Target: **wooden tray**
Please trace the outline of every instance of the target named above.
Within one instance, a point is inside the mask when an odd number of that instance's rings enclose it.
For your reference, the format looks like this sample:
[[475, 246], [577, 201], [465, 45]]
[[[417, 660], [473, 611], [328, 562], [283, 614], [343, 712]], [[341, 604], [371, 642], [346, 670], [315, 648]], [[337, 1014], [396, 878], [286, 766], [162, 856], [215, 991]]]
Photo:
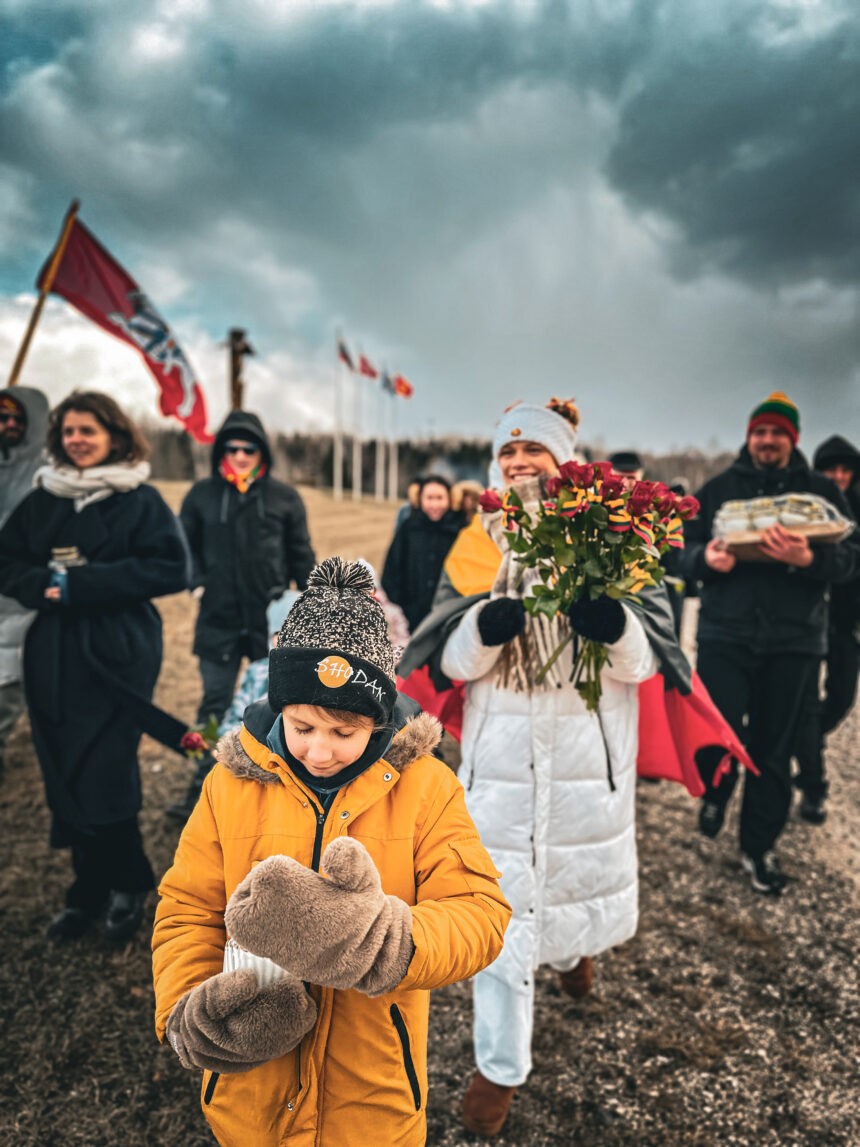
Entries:
[[[727, 549], [741, 561], [771, 562], [775, 560], [766, 555], [758, 548], [764, 534], [764, 529], [728, 532], [723, 538]], [[784, 527], [788, 532], [806, 536], [812, 544], [833, 544], [840, 541], [850, 533], [853, 526], [842, 522], [816, 522], [796, 526]]]

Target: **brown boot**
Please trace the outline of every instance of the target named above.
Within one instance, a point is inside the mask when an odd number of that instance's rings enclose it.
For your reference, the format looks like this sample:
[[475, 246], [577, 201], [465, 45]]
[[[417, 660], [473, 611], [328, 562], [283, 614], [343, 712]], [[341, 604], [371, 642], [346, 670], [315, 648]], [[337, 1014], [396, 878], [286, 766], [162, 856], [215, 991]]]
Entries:
[[584, 957], [571, 970], [559, 973], [559, 983], [562, 991], [574, 999], [584, 998], [592, 989], [594, 976], [592, 962], [589, 957]]
[[499, 1133], [505, 1121], [516, 1087], [498, 1085], [485, 1078], [477, 1069], [464, 1095], [462, 1103], [462, 1121], [468, 1131], [487, 1137], [492, 1137]]

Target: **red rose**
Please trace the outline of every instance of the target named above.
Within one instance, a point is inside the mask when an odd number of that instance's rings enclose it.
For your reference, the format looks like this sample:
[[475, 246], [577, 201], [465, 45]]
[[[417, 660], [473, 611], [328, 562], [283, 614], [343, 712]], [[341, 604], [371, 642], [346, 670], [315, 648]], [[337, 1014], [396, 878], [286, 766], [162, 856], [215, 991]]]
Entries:
[[701, 506], [695, 497], [689, 495], [680, 499], [676, 508], [679, 515], [684, 520], [695, 517], [698, 513]]
[[613, 468], [611, 463], [607, 461], [601, 461], [593, 463], [595, 474], [598, 474], [605, 483], [613, 473]]
[[619, 497], [625, 491], [625, 480], [620, 474], [610, 473], [604, 480], [601, 492], [604, 501], [611, 501]]
[[186, 751], [204, 751], [208, 748], [206, 742], [199, 731], [190, 730], [183, 735], [179, 746]]
[[640, 516], [652, 507], [654, 496], [655, 484], [648, 481], [637, 481], [633, 487], [627, 506], [628, 511], [635, 516]]
[[549, 497], [556, 498], [563, 484], [561, 478], [556, 476], [552, 476], [546, 480], [546, 492]]
[[676, 496], [665, 483], [659, 482], [656, 486], [653, 504], [658, 513], [661, 518], [669, 517], [675, 508], [677, 499]]
[[574, 461], [570, 461], [562, 464], [559, 469], [559, 473], [564, 483], [574, 489], [591, 487], [594, 479], [594, 466], [590, 464], [580, 464]]
[[502, 501], [498, 494], [492, 490], [487, 490], [482, 495], [479, 501], [479, 505], [482, 510], [487, 513], [491, 513], [496, 512], [502, 509]]

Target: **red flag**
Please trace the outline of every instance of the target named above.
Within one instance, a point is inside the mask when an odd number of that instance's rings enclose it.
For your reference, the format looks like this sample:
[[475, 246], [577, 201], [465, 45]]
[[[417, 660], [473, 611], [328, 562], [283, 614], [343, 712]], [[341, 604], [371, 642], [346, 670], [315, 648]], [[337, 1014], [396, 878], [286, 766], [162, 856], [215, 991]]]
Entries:
[[350, 371], [355, 371], [355, 366], [352, 358], [342, 338], [338, 337], [337, 342], [338, 357], [347, 366]]
[[359, 354], [359, 365], [358, 369], [360, 373], [370, 378], [375, 379], [379, 377], [379, 373], [376, 369], [370, 362], [364, 354]]
[[398, 374], [394, 376], [393, 380], [396, 392], [400, 396], [408, 399], [412, 397], [414, 393], [414, 388], [410, 382], [403, 376]]
[[[175, 416], [198, 442], [209, 443], [214, 439], [206, 430], [207, 416], [202, 388], [170, 328], [135, 282], [82, 223], [75, 218], [50, 290], [64, 298], [100, 327], [139, 351], [160, 388], [160, 407], [162, 414]], [[41, 288], [48, 263], [37, 278], [37, 286]]]

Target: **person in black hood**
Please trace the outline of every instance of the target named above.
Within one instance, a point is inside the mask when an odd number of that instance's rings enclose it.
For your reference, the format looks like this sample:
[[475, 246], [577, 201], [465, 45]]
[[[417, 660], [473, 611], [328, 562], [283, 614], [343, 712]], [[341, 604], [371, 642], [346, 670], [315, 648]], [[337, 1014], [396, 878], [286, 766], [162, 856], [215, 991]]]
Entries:
[[[826, 818], [825, 803], [828, 791], [824, 768], [824, 739], [843, 719], [853, 706], [857, 688], [860, 653], [856, 634], [860, 617], [860, 574], [849, 581], [830, 587], [828, 647], [825, 663], [824, 698], [820, 700], [817, 675], [812, 683], [796, 750], [799, 772], [795, 783], [802, 793], [800, 815], [810, 823], [821, 824]], [[836, 435], [822, 443], [813, 456], [814, 469], [836, 484], [845, 497], [855, 522], [860, 521], [860, 493], [857, 488], [857, 480], [860, 475], [860, 452], [846, 439]]]
[[[732, 466], [706, 483], [696, 495], [701, 507], [699, 517], [684, 524], [686, 545], [681, 559], [684, 578], [701, 582], [701, 607], [698, 631], [698, 672], [716, 704], [747, 746], [761, 775], [746, 774], [740, 824], [740, 847], [754, 890], [777, 895], [787, 882], [772, 849], [787, 820], [791, 801], [791, 758], [804, 699], [827, 647], [827, 586], [851, 580], [860, 568], [860, 550], [856, 532], [837, 544], [816, 545], [776, 524], [764, 532], [761, 561], [739, 561], [711, 531], [715, 515], [725, 501], [803, 492], [821, 495], [849, 517], [849, 509], [840, 490], [828, 479], [811, 471], [797, 447], [800, 414], [788, 398], [777, 391], [752, 411], [745, 445]], [[734, 760], [723, 778], [722, 750], [704, 749], [696, 757], [706, 790], [699, 813], [699, 828], [709, 838], [718, 834], [738, 773]]]
[[[308, 533], [304, 503], [296, 490], [270, 476], [271, 456], [268, 438], [257, 415], [243, 411], [230, 412], [217, 434], [212, 451], [212, 475], [193, 484], [184, 501], [179, 515], [193, 555], [193, 588], [202, 594], [193, 649], [198, 658], [204, 693], [197, 713], [201, 725], [213, 717], [220, 722], [230, 703], [243, 656], [255, 661], [267, 655], [270, 640], [265, 607], [294, 583], [299, 590], [304, 590], [315, 559]], [[194, 780], [188, 793], [192, 806], [200, 790]]]
[[465, 513], [451, 510], [451, 487], [444, 477], [432, 474], [419, 479], [415, 504], [397, 528], [385, 560], [381, 584], [389, 599], [402, 609], [412, 633], [430, 610], [444, 561], [460, 530], [465, 524]]

